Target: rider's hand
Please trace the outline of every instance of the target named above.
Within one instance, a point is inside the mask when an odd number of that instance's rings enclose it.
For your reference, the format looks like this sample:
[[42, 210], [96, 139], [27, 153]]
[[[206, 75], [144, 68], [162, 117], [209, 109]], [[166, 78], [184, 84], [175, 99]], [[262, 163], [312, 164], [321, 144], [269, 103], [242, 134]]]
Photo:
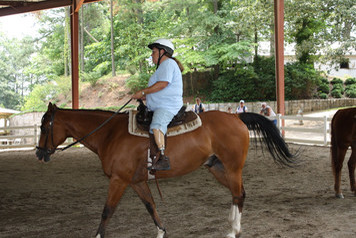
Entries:
[[145, 100], [146, 96], [144, 92], [141, 90], [137, 92], [130, 98], [135, 99], [140, 99]]

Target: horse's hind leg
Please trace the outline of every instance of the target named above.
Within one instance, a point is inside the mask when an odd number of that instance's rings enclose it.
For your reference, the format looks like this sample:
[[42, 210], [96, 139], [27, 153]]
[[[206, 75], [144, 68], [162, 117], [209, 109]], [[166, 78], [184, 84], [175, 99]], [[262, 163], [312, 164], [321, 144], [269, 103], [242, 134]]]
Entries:
[[341, 172], [343, 165], [345, 155], [347, 151], [347, 147], [345, 148], [341, 148], [337, 147], [339, 148], [333, 148], [337, 150], [336, 155], [336, 157], [332, 156], [332, 165], [334, 176], [334, 184], [335, 196], [338, 198], [344, 198], [343, 194], [342, 194], [340, 186], [341, 182]]
[[242, 175], [242, 168], [237, 172], [231, 172], [230, 175], [226, 175], [226, 170], [220, 160], [215, 156], [210, 157], [205, 165], [218, 181], [226, 187], [229, 188], [233, 196], [233, 199], [229, 216], [229, 221], [232, 228], [231, 232], [226, 236], [229, 238], [234, 238], [238, 237], [241, 233], [241, 218], [243, 205], [245, 197], [245, 191], [243, 186]]
[[205, 164], [204, 164], [215, 177], [221, 184], [228, 188], [230, 187], [226, 178], [224, 165], [221, 162], [214, 154], [213, 156], [211, 156]]
[[229, 221], [231, 224], [232, 228], [231, 232], [226, 236], [229, 238], [235, 238], [240, 236], [241, 232], [241, 219], [243, 206], [245, 198], [245, 192], [243, 187], [242, 172], [242, 168], [236, 171], [230, 172], [228, 171], [226, 175], [228, 183], [229, 183], [229, 188], [232, 194], [232, 203], [229, 217]]
[[161, 222], [157, 213], [155, 203], [148, 185], [147, 182], [140, 182], [142, 183], [133, 184], [131, 185], [133, 189], [134, 189], [141, 199], [152, 218], [158, 230], [157, 238], [164, 238], [166, 233], [166, 231]]
[[127, 182], [126, 184], [122, 179], [113, 176], [110, 180], [108, 196], [107, 200], [105, 204], [101, 219], [101, 222], [98, 229], [96, 236], [96, 238], [103, 238], [105, 234], [105, 229], [107, 225], [109, 220], [112, 216], [118, 203], [122, 196], [127, 186]]
[[353, 141], [352, 146], [351, 144], [352, 150], [352, 152], [350, 158], [348, 162], [349, 175], [350, 181], [351, 191], [354, 192], [355, 197], [356, 195], [355, 175], [356, 159], [356, 141]]

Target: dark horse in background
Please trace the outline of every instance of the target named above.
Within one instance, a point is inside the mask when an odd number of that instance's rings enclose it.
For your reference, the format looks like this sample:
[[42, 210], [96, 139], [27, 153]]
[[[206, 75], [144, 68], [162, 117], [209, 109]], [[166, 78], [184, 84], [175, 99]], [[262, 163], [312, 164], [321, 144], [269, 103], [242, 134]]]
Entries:
[[347, 164], [348, 164], [350, 182], [351, 190], [356, 197], [355, 173], [356, 157], [356, 107], [353, 108], [350, 108], [338, 110], [335, 114], [331, 122], [331, 151], [332, 165], [335, 182], [334, 185], [335, 193], [336, 197], [340, 198], [344, 198], [340, 188], [341, 176], [341, 172], [346, 152], [350, 145], [352, 150], [351, 155]]
[[[42, 118], [41, 129], [41, 134], [36, 154], [40, 160], [49, 161], [50, 157], [56, 150], [57, 146], [63, 143], [67, 137], [72, 137], [78, 140], [94, 130], [110, 117], [113, 116], [111, 120], [99, 130], [81, 142], [85, 146], [98, 155], [101, 161], [103, 170], [110, 180], [107, 199], [102, 213], [101, 220], [96, 236], [100, 238], [104, 237], [106, 227], [113, 213], [127, 186], [131, 186], [141, 199], [152, 218], [158, 230], [157, 238], [165, 238], [166, 231], [157, 213], [155, 204], [148, 185], [147, 154], [149, 139], [128, 134], [128, 113], [119, 113], [113, 117], [114, 112], [95, 110], [82, 110], [60, 109], [50, 103], [47, 111]], [[197, 169], [204, 164], [220, 183], [231, 191], [232, 199], [231, 211], [228, 219], [231, 225], [231, 230], [227, 237], [234, 238], [240, 235], [241, 229], [241, 218], [245, 194], [242, 177], [242, 172], [248, 151], [249, 145], [249, 129], [259, 134], [261, 139], [276, 162], [284, 165], [291, 166], [296, 162], [296, 158], [289, 150], [279, 131], [269, 119], [255, 113], [230, 114], [218, 111], [210, 111], [199, 115], [202, 122], [202, 126], [191, 132], [175, 136], [168, 137], [168, 145], [166, 153], [171, 159], [171, 169], [167, 171], [156, 171], [156, 179], [167, 178], [184, 175]]]

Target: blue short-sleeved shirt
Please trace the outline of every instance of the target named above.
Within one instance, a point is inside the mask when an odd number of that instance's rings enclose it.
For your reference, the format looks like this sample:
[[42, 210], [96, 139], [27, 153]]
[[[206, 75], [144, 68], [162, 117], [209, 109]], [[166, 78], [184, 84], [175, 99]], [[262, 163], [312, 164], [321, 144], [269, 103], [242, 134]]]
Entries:
[[169, 58], [160, 64], [158, 68], [148, 81], [148, 86], [152, 86], [154, 84], [159, 81], [167, 81], [168, 83], [167, 87], [155, 93], [147, 94], [146, 97], [147, 106], [150, 111], [154, 111], [159, 108], [162, 108], [176, 115], [180, 109], [183, 105], [183, 97], [182, 99], [183, 92], [183, 88], [182, 75], [178, 65], [173, 59]]

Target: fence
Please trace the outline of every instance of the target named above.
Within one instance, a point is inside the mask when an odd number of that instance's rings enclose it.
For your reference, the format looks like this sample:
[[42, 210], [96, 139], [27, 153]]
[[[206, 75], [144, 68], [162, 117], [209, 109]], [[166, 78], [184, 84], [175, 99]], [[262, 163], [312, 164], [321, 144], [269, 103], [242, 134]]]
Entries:
[[[316, 117], [294, 116], [283, 116], [279, 114], [275, 117], [271, 117], [270, 119], [277, 119], [277, 126], [280, 130], [286, 141], [289, 142], [305, 144], [320, 145], [326, 146], [330, 144], [330, 124], [331, 118], [325, 117]], [[0, 150], [6, 149], [27, 148], [35, 148], [38, 142], [40, 130], [38, 125], [31, 126], [4, 127], [0, 129], [5, 131], [4, 135], [0, 136]], [[70, 138], [63, 144], [68, 144], [73, 140]]]
[[[4, 132], [2, 136], [0, 136], [0, 149], [17, 148], [35, 147], [37, 143], [39, 136], [38, 132], [39, 130], [39, 126], [35, 125], [31, 126], [22, 126], [4, 127], [0, 128], [0, 130], [3, 130]], [[23, 133], [14, 133], [14, 131], [19, 131]], [[32, 131], [32, 133], [28, 133], [28, 131]]]
[[326, 116], [320, 117], [307, 117], [299, 115], [295, 116], [282, 116], [281, 114], [277, 114], [277, 116], [271, 119], [277, 118], [277, 126], [280, 130], [286, 141], [287, 142], [294, 142], [304, 144], [321, 145], [325, 146], [330, 145], [330, 123], [332, 118]]
[[[12, 149], [27, 148], [34, 149], [37, 145], [39, 138], [40, 134], [40, 130], [39, 125], [34, 124], [36, 125], [30, 126], [22, 126], [4, 127], [0, 127], [0, 131], [4, 131], [0, 137], [0, 151], [6, 149]], [[67, 139], [62, 145], [62, 146], [67, 145], [73, 141], [72, 137]]]

